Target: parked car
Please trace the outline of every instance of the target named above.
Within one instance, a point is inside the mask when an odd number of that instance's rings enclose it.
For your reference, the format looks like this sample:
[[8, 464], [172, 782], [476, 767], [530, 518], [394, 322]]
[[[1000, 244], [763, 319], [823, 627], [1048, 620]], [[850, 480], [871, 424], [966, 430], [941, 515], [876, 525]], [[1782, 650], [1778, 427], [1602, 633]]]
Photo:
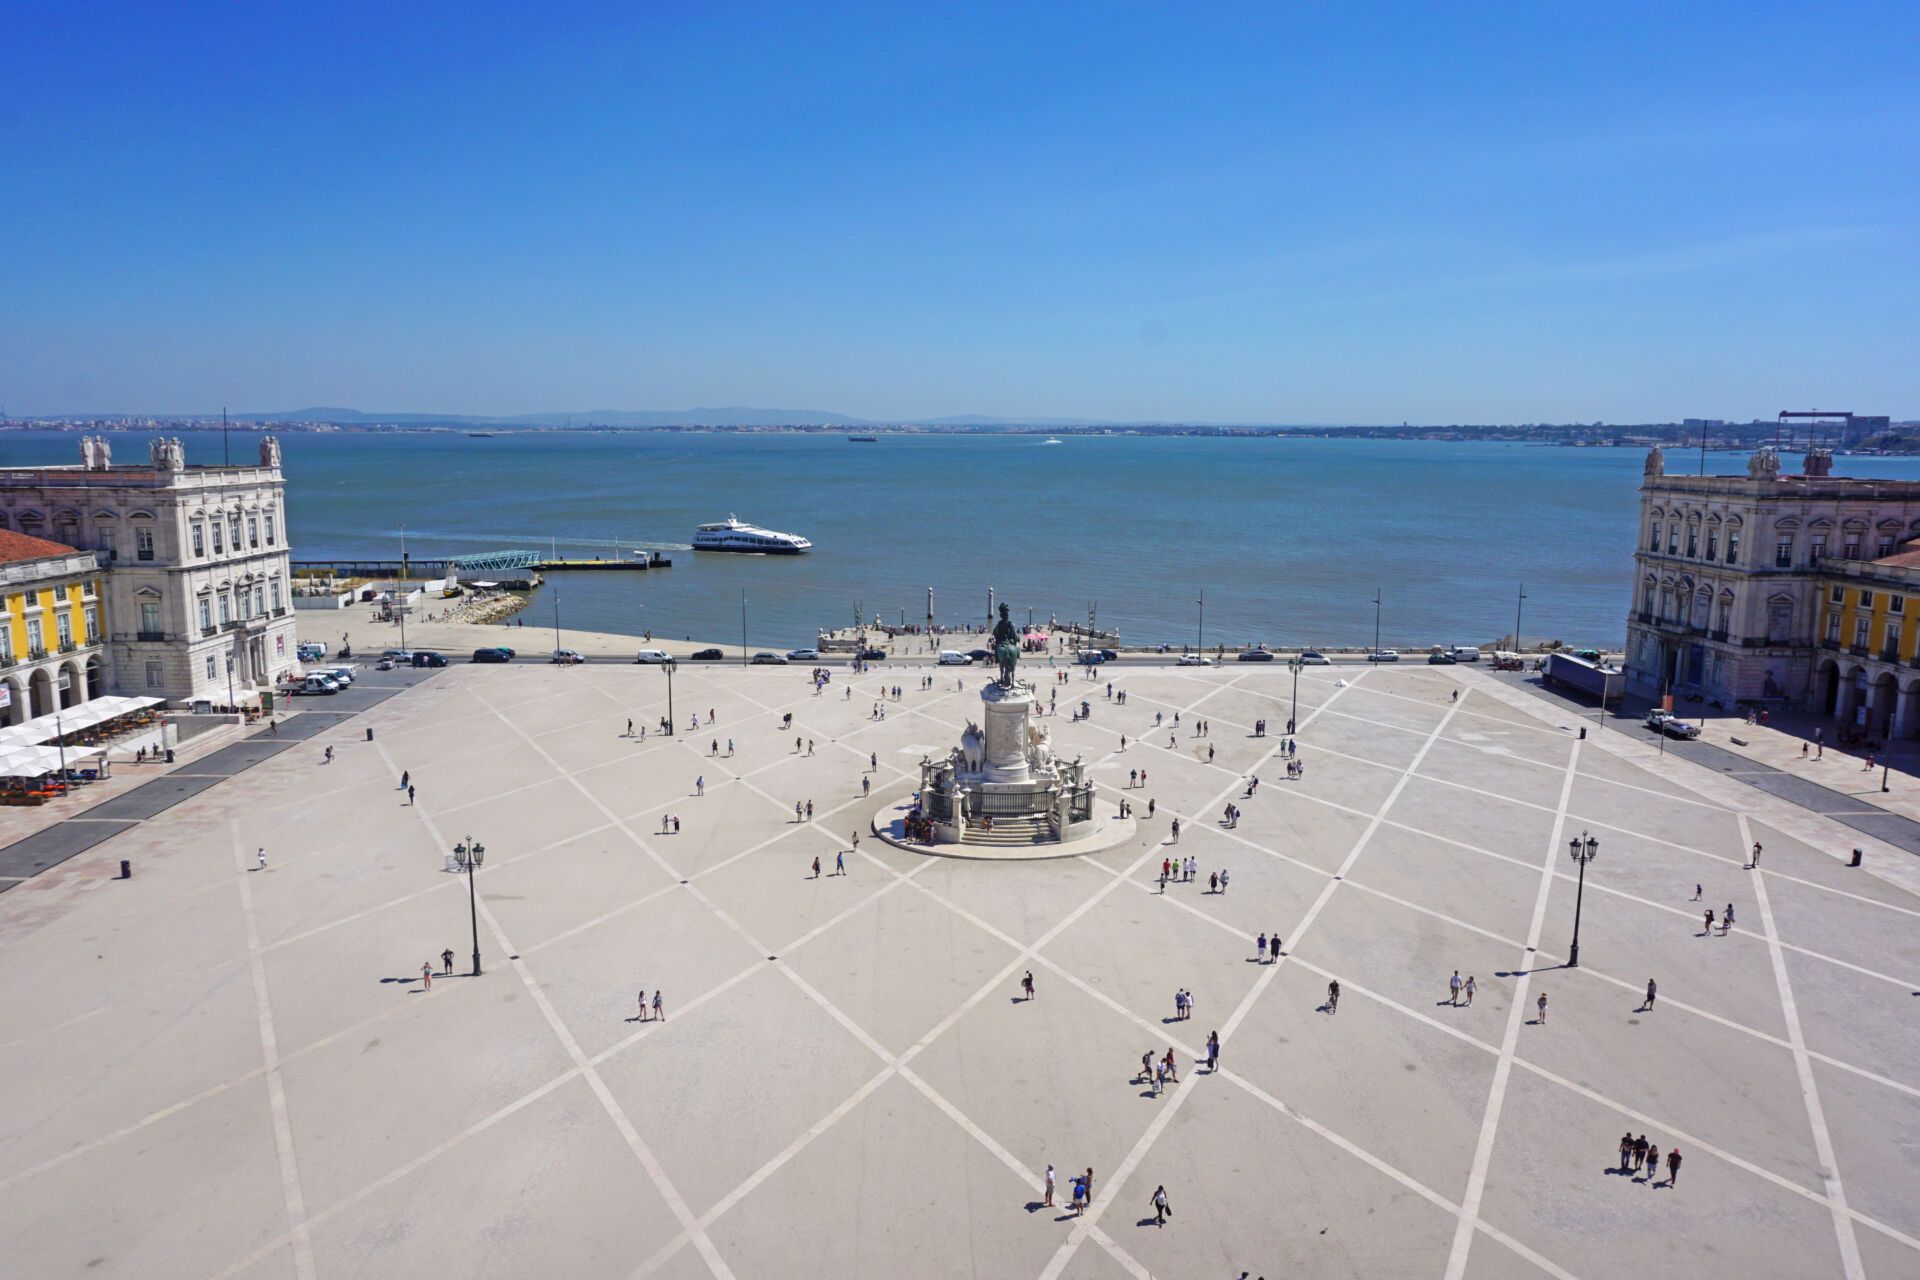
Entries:
[[584, 657], [577, 651], [566, 648], [553, 650], [550, 661], [554, 664], [565, 665], [575, 665], [585, 662]]
[[1117, 661], [1119, 657], [1118, 651], [1108, 648], [1103, 648], [1099, 651], [1102, 657], [1103, 661]]
[[327, 666], [319, 669], [320, 673], [332, 676], [338, 685], [344, 688], [352, 684], [357, 667], [352, 665]]
[[1196, 653], [1187, 653], [1180, 655], [1177, 666], [1201, 667], [1213, 665], [1213, 660], [1205, 655]]
[[858, 657], [863, 661], [882, 661], [888, 658], [887, 652], [878, 648], [869, 648], [859, 652]]
[[306, 676], [299, 687], [299, 692], [310, 695], [331, 694], [339, 692], [339, 686], [331, 677], [323, 674], [311, 674]]
[[472, 663], [505, 663], [510, 661], [510, 656], [507, 650], [495, 647], [475, 649], [471, 658]]
[[1241, 651], [1236, 656], [1236, 660], [1243, 662], [1270, 662], [1274, 660], [1274, 654], [1270, 651], [1263, 648], [1255, 648]]
[[442, 668], [449, 665], [448, 660], [444, 655], [431, 651], [416, 651], [412, 658], [412, 665], [416, 668]]
[[389, 649], [384, 652], [383, 657], [389, 659], [398, 664], [404, 665], [411, 664], [414, 654], [412, 650], [398, 649]]
[[643, 649], [638, 652], [635, 660], [637, 664], [666, 665], [672, 664], [673, 659], [666, 651], [654, 649]]
[[721, 649], [715, 648], [708, 648], [696, 652], [691, 655], [691, 659], [697, 661], [723, 661], [724, 655]]
[[300, 642], [296, 649], [296, 655], [299, 660], [305, 662], [316, 661], [327, 656], [327, 649], [325, 645], [317, 642]]
[[785, 665], [789, 662], [785, 656], [774, 652], [764, 651], [753, 654], [751, 661], [753, 665]]
[[1299, 662], [1303, 665], [1331, 665], [1330, 660], [1323, 654], [1317, 651], [1309, 650], [1303, 650], [1299, 656]]
[[982, 648], [969, 651], [967, 655], [970, 659], [976, 662], [983, 662], [992, 661], [994, 656], [990, 650]]
[[940, 653], [937, 660], [938, 665], [970, 665], [973, 660], [968, 654], [959, 651], [945, 650]]
[[799, 662], [819, 661], [820, 655], [817, 649], [804, 647], [789, 651], [787, 656], [790, 661]]
[[1090, 667], [1101, 665], [1106, 660], [1099, 650], [1085, 650], [1078, 655], [1077, 660], [1080, 664]]
[[1481, 651], [1475, 646], [1453, 646], [1448, 652], [1457, 662], [1472, 663], [1478, 662], [1481, 657]]
[[376, 669], [380, 671], [389, 671], [394, 669], [395, 663], [392, 658], [383, 656], [376, 664]]
[[1701, 733], [1700, 727], [1684, 720], [1665, 710], [1657, 708], [1650, 711], [1645, 721], [1646, 726], [1669, 737], [1688, 740], [1698, 738]]
[[1428, 665], [1454, 665], [1458, 662], [1450, 653], [1437, 651], [1429, 654], [1427, 661]]
[[1374, 651], [1368, 654], [1367, 660], [1371, 662], [1400, 662], [1401, 656], [1397, 651], [1383, 649]]

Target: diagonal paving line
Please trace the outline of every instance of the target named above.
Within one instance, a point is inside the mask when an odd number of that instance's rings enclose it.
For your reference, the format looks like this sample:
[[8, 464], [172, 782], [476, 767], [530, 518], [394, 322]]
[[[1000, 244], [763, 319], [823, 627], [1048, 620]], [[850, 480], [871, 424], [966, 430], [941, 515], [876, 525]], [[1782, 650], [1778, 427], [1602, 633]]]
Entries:
[[[1058, 1280], [1086, 1235], [1084, 1228], [1094, 1225], [1192, 1093], [1193, 1077], [1176, 1091], [1171, 1099], [1107, 1180], [1105, 1192], [1088, 1210], [1041, 1274], [1041, 1280]], [[1292, 932], [1296, 939], [1306, 933], [1317, 919], [1380, 825], [1380, 821], [1399, 797], [1412, 775], [1411, 769], [1397, 781], [1378, 814], [1358, 838], [1335, 878], [1329, 882]], [[1223, 1025], [1222, 1041], [1227, 1040], [1277, 974], [1277, 964], [1260, 977]], [[1451, 706], [1420, 751], [1423, 757], [1458, 710], [1457, 702]], [[1257, 769], [1281, 750], [1287, 740], [1298, 733], [1278, 738], [1274, 747], [1257, 759], [1248, 770]], [[1202, 807], [1208, 810], [1224, 801], [1238, 784], [1237, 780]], [[1332, 705], [1338, 692], [1308, 715], [1308, 722]], [[1358, 675], [1346, 688], [1356, 687], [1362, 677]], [[1125, 875], [1130, 882], [1135, 864]]]
[[316, 1274], [302, 1187], [291, 1126], [272, 1011], [270, 991], [262, 953], [250, 878], [256, 872], [247, 866], [236, 820], [229, 820], [228, 827], [242, 907], [275, 1144], [279, 1163], [285, 1208], [289, 1222], [296, 1275], [302, 1280], [313, 1280]]
[[1508, 1018], [1463, 1200], [1463, 1217], [1457, 1226], [1445, 1274], [1447, 1280], [1462, 1280], [1474, 1236], [1468, 1220], [1477, 1219], [1490, 1167], [1494, 1143], [1526, 1007], [1526, 999], [1549, 898], [1555, 879], [1553, 872], [1567, 816], [1567, 807], [1576, 775], [1581, 743], [1574, 742], [1565, 771], [1558, 808], [1552, 829], [1518, 977], [1511, 1000]]
[[[1753, 888], [1769, 946], [1769, 954], [1785, 1019], [1795, 1065], [1833, 1219], [1844, 1272], [1849, 1280], [1864, 1280], [1865, 1273], [1848, 1208], [1837, 1159], [1816, 1084], [1764, 881], [1757, 866], [1749, 867]], [[1738, 816], [1740, 847], [1757, 849], [1745, 813]]]

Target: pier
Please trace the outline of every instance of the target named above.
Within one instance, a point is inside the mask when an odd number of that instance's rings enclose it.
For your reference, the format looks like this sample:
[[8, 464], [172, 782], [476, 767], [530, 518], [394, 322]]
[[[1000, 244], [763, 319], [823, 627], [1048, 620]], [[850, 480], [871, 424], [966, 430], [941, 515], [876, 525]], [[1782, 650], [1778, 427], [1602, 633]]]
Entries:
[[295, 577], [363, 578], [408, 580], [454, 577], [464, 580], [479, 577], [526, 580], [533, 574], [556, 571], [642, 571], [672, 567], [671, 558], [657, 551], [620, 558], [575, 559], [544, 557], [529, 551], [505, 551], [452, 557], [410, 556], [399, 559], [292, 560], [291, 569]]

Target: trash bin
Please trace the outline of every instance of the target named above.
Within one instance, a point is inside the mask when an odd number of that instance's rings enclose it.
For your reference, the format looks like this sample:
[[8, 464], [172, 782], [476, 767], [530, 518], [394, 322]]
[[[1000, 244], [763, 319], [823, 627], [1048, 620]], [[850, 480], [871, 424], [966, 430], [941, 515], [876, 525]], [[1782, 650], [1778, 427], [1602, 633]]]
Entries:
[[175, 762], [175, 751], [171, 748], [167, 748], [165, 755], [165, 762], [171, 764]]
[[1848, 865], [1851, 867], [1861, 867], [1863, 858], [1863, 850], [1859, 847], [1855, 847], [1852, 851], [1852, 855]]
[[122, 859], [120, 862], [120, 877], [122, 880], [131, 878], [130, 860]]
[[374, 740], [374, 729], [369, 725], [366, 729], [366, 740], [370, 742]]

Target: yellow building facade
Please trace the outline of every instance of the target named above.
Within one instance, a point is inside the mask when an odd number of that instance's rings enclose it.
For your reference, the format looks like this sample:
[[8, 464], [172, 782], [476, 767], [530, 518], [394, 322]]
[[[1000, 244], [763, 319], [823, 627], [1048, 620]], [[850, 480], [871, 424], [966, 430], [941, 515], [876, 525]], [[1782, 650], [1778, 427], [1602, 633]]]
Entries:
[[0, 723], [12, 724], [79, 704], [106, 691], [108, 681], [102, 574], [95, 553], [0, 529], [0, 697]]

